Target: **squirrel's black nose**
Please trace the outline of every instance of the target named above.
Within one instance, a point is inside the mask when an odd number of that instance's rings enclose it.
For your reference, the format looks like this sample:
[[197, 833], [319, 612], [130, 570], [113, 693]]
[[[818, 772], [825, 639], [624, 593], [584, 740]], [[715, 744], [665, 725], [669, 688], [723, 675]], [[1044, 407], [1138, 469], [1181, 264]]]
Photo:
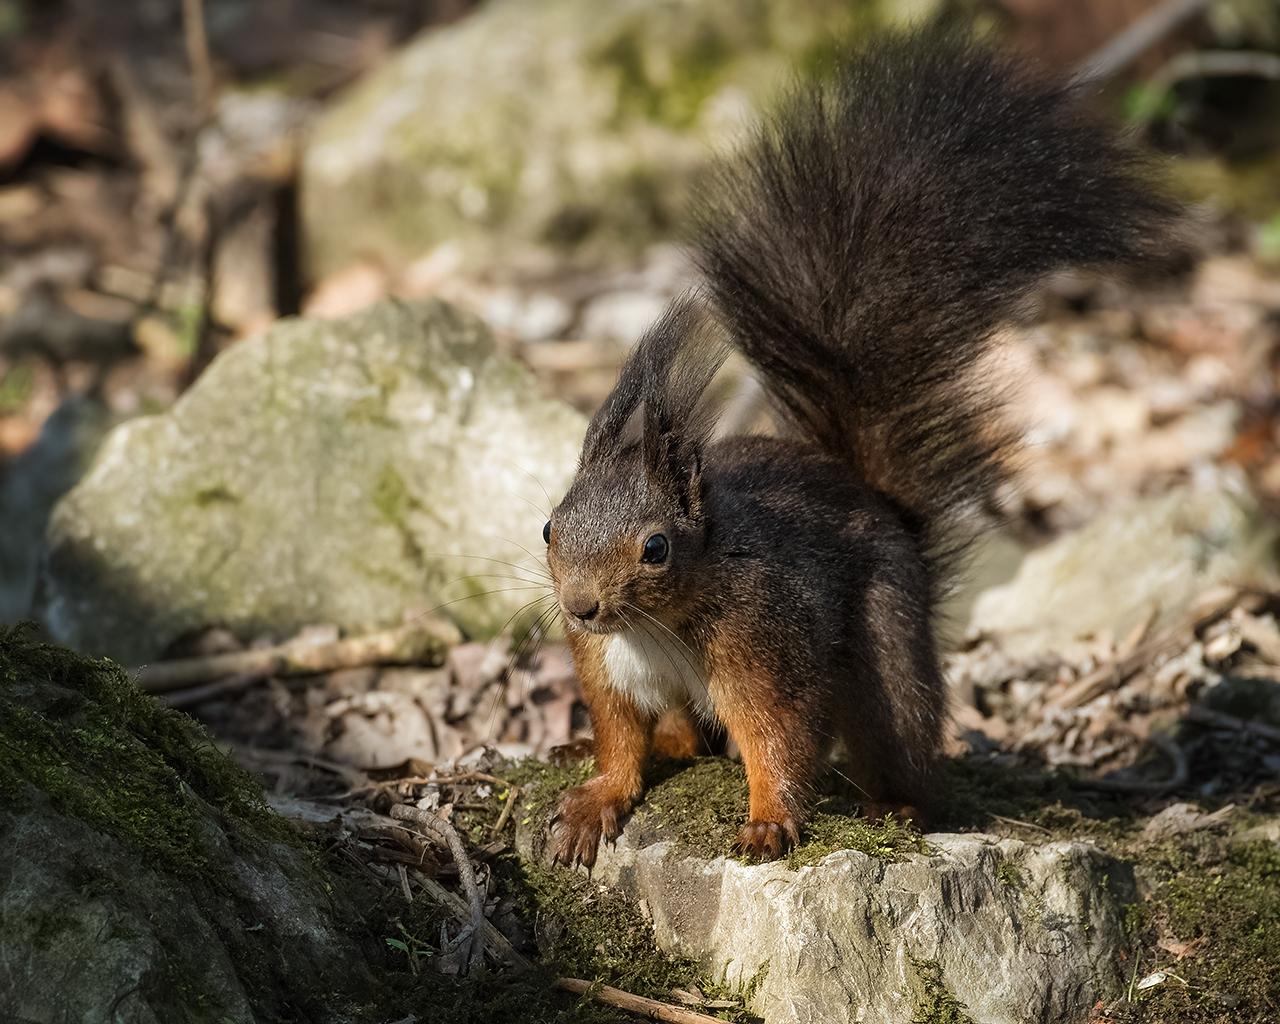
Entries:
[[588, 621], [596, 615], [599, 609], [599, 601], [586, 597], [567, 598], [565, 602], [566, 609], [577, 618], [583, 621]]

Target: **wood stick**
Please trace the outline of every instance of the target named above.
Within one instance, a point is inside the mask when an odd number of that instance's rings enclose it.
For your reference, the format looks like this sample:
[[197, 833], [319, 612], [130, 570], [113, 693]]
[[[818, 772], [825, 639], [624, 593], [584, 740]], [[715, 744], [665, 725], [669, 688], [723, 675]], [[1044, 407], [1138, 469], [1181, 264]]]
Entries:
[[272, 673], [264, 671], [240, 673], [223, 678], [207, 684], [175, 691], [157, 698], [168, 706], [175, 708], [184, 708], [208, 700], [240, 691], [270, 676]]
[[199, 123], [203, 125], [213, 113], [213, 102], [214, 82], [203, 12], [203, 0], [182, 0], [184, 37], [192, 78]]
[[295, 640], [274, 647], [156, 663], [144, 666], [132, 673], [143, 690], [155, 693], [182, 689], [234, 675], [300, 675], [378, 664], [441, 664], [448, 647], [461, 641], [460, 634], [455, 626], [443, 620], [425, 619], [395, 630], [321, 644]]
[[1186, 720], [1209, 726], [1237, 731], [1249, 732], [1274, 742], [1280, 742], [1280, 728], [1259, 721], [1243, 719], [1226, 713], [1215, 711], [1197, 704], [1192, 704], [1185, 714]]
[[[591, 993], [596, 1000], [639, 1014], [649, 1019], [667, 1021], [676, 1024], [722, 1024], [720, 1019], [691, 1010], [639, 996], [608, 986], [601, 986], [599, 990]], [[555, 980], [555, 986], [582, 996], [592, 989], [592, 983], [584, 980], [562, 977]]]
[[1165, 0], [1130, 25], [1078, 66], [1070, 84], [1100, 83], [1108, 80], [1131, 63], [1152, 45], [1179, 25], [1208, 6], [1209, 0]]
[[1104, 693], [1120, 686], [1143, 667], [1155, 655], [1165, 650], [1187, 646], [1187, 634], [1218, 619], [1237, 603], [1239, 596], [1234, 590], [1228, 598], [1195, 608], [1157, 636], [1139, 643], [1128, 655], [1100, 667], [1045, 701], [1046, 705], [1066, 709], [1078, 708]]
[[459, 871], [460, 881], [467, 894], [470, 907], [470, 923], [473, 929], [473, 936], [468, 974], [473, 976], [482, 968], [485, 949], [483, 902], [471, 863], [459, 835], [452, 825], [434, 813], [406, 804], [394, 804], [390, 810], [390, 817], [413, 822], [447, 844]]
[[[485, 919], [482, 926], [486, 948], [495, 962], [509, 964], [517, 974], [531, 967], [532, 963], [518, 951], [498, 929]], [[470, 909], [467, 903], [454, 893], [446, 889], [433, 879], [419, 871], [410, 869], [421, 886], [436, 901], [450, 910], [458, 920], [464, 923], [470, 923]]]
[[503, 808], [498, 819], [490, 830], [490, 837], [496, 836], [502, 829], [510, 818], [517, 800], [520, 795], [520, 791], [516, 786], [511, 786]]
[[430, 778], [421, 776], [402, 779], [392, 780], [397, 783], [403, 782], [418, 785], [431, 785], [452, 784], [475, 781], [483, 781], [507, 787], [512, 785], [505, 780], [489, 774], [478, 772], [466, 772], [459, 774]]

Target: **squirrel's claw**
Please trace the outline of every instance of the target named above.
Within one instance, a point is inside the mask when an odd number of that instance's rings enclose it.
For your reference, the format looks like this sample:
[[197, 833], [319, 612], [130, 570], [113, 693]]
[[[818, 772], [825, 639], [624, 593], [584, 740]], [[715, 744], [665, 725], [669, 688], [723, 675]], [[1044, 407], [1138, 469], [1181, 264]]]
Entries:
[[763, 821], [753, 820], [746, 823], [741, 830], [735, 846], [744, 856], [763, 861], [772, 861], [784, 854], [799, 842], [799, 831], [795, 821], [789, 818], [782, 822]]
[[553, 864], [562, 863], [571, 867], [583, 866], [590, 870], [596, 862], [599, 844], [602, 838], [611, 844], [615, 843], [620, 833], [618, 819], [620, 810], [625, 809], [625, 803], [596, 786], [589, 784], [568, 790], [562, 794], [551, 820], [553, 839]]

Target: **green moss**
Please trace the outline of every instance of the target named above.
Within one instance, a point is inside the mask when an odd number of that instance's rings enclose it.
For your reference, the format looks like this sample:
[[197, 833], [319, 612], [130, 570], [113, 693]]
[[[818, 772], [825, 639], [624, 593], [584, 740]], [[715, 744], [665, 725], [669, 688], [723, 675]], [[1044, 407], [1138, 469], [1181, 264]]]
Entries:
[[684, 761], [662, 761], [651, 766], [647, 772], [645, 802], [637, 811], [636, 817], [642, 840], [665, 840], [674, 842], [710, 857], [732, 853], [738, 833], [748, 816], [748, 792], [745, 770], [741, 764], [724, 758], [705, 757]]
[[[670, 988], [697, 984], [714, 999], [730, 996], [726, 989], [701, 976], [697, 963], [689, 959], [669, 957], [657, 949], [652, 929], [637, 905], [623, 893], [604, 887], [580, 873], [529, 864], [508, 853], [492, 863], [498, 892], [516, 901], [527, 920], [535, 922], [541, 954], [530, 970], [517, 976], [484, 974], [474, 980], [444, 977], [429, 966], [429, 959], [441, 951], [434, 945], [447, 912], [420, 898], [409, 908], [400, 903], [383, 941], [392, 940], [394, 969], [384, 973], [376, 1005], [357, 1015], [359, 1021], [379, 1022], [421, 1012], [429, 1005], [432, 1024], [528, 1024], [529, 1020], [558, 1024], [619, 1024], [636, 1019], [618, 1010], [553, 988], [555, 977], [569, 976], [612, 985], [670, 1003]], [[523, 785], [540, 778], [547, 785], [536, 792], [548, 801], [559, 788], [584, 778], [584, 771], [564, 771], [529, 761], [502, 774]], [[723, 1012], [723, 1020], [754, 1020], [741, 1009]], [[450, 918], [449, 933], [456, 931], [456, 923]], [[419, 961], [415, 972], [411, 951]]]
[[743, 1022], [755, 1019], [744, 1008], [765, 978], [765, 968], [758, 972], [739, 993], [705, 975], [697, 960], [667, 954], [658, 949], [651, 926], [637, 904], [623, 892], [598, 884], [584, 874], [508, 859], [500, 872], [504, 880], [503, 891], [519, 893], [528, 917], [537, 921], [543, 950], [542, 966], [555, 974], [594, 980], [654, 999], [671, 1002], [670, 989], [698, 985], [710, 998], [734, 998], [741, 1001], [738, 1007], [720, 1010], [720, 1019]]
[[0, 627], [0, 795], [9, 806], [21, 809], [29, 804], [29, 785], [45, 793], [56, 808], [117, 839], [159, 868], [190, 878], [225, 871], [221, 859], [208, 846], [201, 825], [205, 805], [215, 807], [231, 835], [251, 844], [256, 836], [291, 838], [295, 832], [266, 809], [258, 784], [215, 747], [200, 727], [182, 713], [159, 707], [153, 699], [137, 689], [117, 664], [82, 657], [69, 649], [26, 641], [22, 627]]
[[1003, 767], [962, 757], [945, 759], [942, 766], [942, 794], [927, 824], [939, 830], [982, 831], [1038, 842], [1088, 837], [1108, 849], [1130, 837], [1137, 825], [1133, 811], [1121, 799], [1079, 788], [1067, 773]]
[[1017, 866], [1012, 861], [1001, 861], [997, 867], [997, 877], [1003, 888], [1018, 890], [1022, 888], [1024, 883]]
[[514, 786], [527, 790], [519, 805], [522, 812], [521, 823], [526, 826], [544, 827], [549, 819], [560, 793], [569, 788], [585, 783], [594, 774], [594, 760], [589, 758], [567, 767], [560, 767], [529, 757], [503, 773], [503, 777]]
[[1147, 905], [1142, 903], [1133, 903], [1126, 906], [1123, 925], [1125, 933], [1131, 935], [1142, 931], [1148, 924], [1150, 917], [1150, 911]]
[[[1160, 969], [1171, 971], [1186, 983], [1168, 982], [1137, 994], [1143, 1005], [1142, 1022], [1174, 1020], [1195, 1024], [1232, 1021], [1241, 1024], [1263, 1024], [1280, 1018], [1280, 852], [1274, 843], [1259, 841], [1232, 846], [1230, 838], [1202, 830], [1136, 854], [1149, 891], [1148, 899], [1127, 913], [1126, 922], [1140, 949], [1143, 976]], [[1177, 953], [1156, 944], [1161, 939], [1193, 944], [1179, 960]]]
[[343, 415], [345, 420], [349, 423], [357, 425], [368, 425], [384, 427], [394, 427], [395, 425], [386, 412], [386, 398], [385, 393], [377, 396], [367, 396], [359, 398], [348, 405]]
[[25, 405], [34, 387], [35, 377], [33, 366], [25, 364], [19, 364], [8, 369], [0, 379], [0, 413], [8, 414], [16, 412]]
[[[720, 757], [705, 757], [686, 760], [659, 760], [646, 768], [644, 802], [637, 808], [627, 829], [637, 845], [668, 841], [707, 857], [733, 854], [739, 831], [748, 818], [749, 797], [745, 771], [741, 763]], [[918, 830], [890, 818], [873, 822], [854, 815], [819, 812], [812, 815], [802, 832], [803, 844], [790, 853], [786, 862], [790, 869], [813, 864], [835, 850], [852, 849], [883, 859], [895, 859], [912, 852], [929, 852]], [[594, 768], [590, 761], [563, 770], [528, 759], [506, 776], [519, 784], [536, 783], [525, 805], [524, 824], [536, 827], [548, 817], [560, 792], [589, 778]]]
[[[265, 1020], [286, 1019], [277, 1013], [295, 1006], [342, 1003], [366, 972], [364, 963], [351, 963], [349, 976], [332, 985], [315, 973], [306, 951], [251, 930], [236, 913], [248, 894], [233, 865], [237, 860], [286, 874], [304, 898], [323, 904], [328, 896], [334, 928], [360, 930], [368, 887], [349, 893], [352, 876], [325, 863], [319, 848], [265, 806], [259, 784], [214, 747], [200, 727], [182, 713], [163, 708], [134, 685], [117, 665], [25, 639], [22, 628], [0, 628], [0, 805], [15, 815], [44, 804], [87, 827], [84, 849], [77, 848], [62, 881], [70, 887], [36, 918], [0, 919], [0, 932], [30, 937], [38, 948], [62, 948], [68, 927], [84, 927], [86, 902], [122, 908], [124, 921], [144, 908], [153, 891], [177, 895], [215, 928], [246, 992]], [[135, 941], [140, 921], [166, 957], [163, 1004], [172, 1019], [207, 1019], [214, 1009], [208, 963], [192, 962], [179, 935], [190, 925], [164, 902], [155, 913], [94, 933], [91, 942]]]
[[596, 60], [600, 65], [616, 72], [617, 108], [620, 118], [639, 118], [663, 124], [676, 129], [685, 129], [695, 121], [705, 101], [715, 90], [732, 58], [732, 47], [715, 26], [703, 24], [696, 27], [685, 40], [671, 47], [662, 57], [647, 54], [644, 41], [635, 27], [628, 28], [599, 50]]
[[197, 507], [203, 508], [220, 503], [237, 503], [239, 499], [224, 485], [215, 486], [197, 491], [194, 497], [194, 501]]
[[964, 1013], [964, 1007], [943, 983], [941, 969], [936, 962], [912, 959], [911, 964], [916, 975], [919, 988], [916, 1010], [911, 1024], [974, 1024], [974, 1020]]
[[[649, 768], [645, 801], [636, 812], [634, 829], [638, 843], [669, 840], [709, 857], [732, 854], [740, 830], [749, 815], [749, 795], [744, 766], [724, 758], [707, 757], [686, 761], [663, 761]], [[785, 863], [791, 869], [814, 864], [833, 851], [851, 848], [875, 857], [893, 859], [910, 852], [928, 852], [919, 832], [893, 820], [872, 822], [851, 813], [818, 812], [811, 815], [802, 831], [802, 844], [789, 854]], [[829, 792], [824, 801], [835, 809], [853, 810], [856, 802]], [[842, 787], [838, 776], [826, 782], [829, 790]]]
[[410, 510], [419, 505], [410, 492], [402, 476], [390, 464], [385, 464], [380, 470], [372, 495], [372, 501], [377, 509], [390, 523], [399, 525]]
[[898, 821], [891, 814], [875, 821], [860, 817], [822, 813], [817, 813], [811, 817], [804, 831], [804, 843], [787, 854], [786, 865], [793, 869], [818, 863], [824, 857], [837, 850], [852, 849], [881, 860], [896, 860], [910, 853], [929, 853], [929, 846], [919, 831]]
[[198, 347], [199, 339], [205, 318], [205, 307], [197, 302], [185, 302], [174, 310], [171, 315], [175, 334], [178, 344], [178, 354], [184, 358], [192, 356]]
[[530, 756], [518, 762], [511, 768], [503, 772], [503, 777], [513, 784], [521, 787], [531, 784], [535, 786], [536, 792], [527, 806], [534, 806], [556, 796], [565, 789], [584, 783], [594, 772], [594, 761], [588, 758], [566, 766], [559, 766]]
[[1280, 210], [1270, 216], [1261, 227], [1257, 238], [1256, 247], [1258, 257], [1263, 260], [1274, 263], [1280, 260]]
[[552, 962], [560, 969], [574, 977], [599, 978], [622, 989], [655, 998], [667, 998], [670, 988], [686, 983], [698, 973], [696, 961], [664, 955], [657, 948], [650, 926], [634, 902], [619, 890], [607, 888], [579, 873], [526, 864], [522, 873], [538, 912], [549, 931], [559, 931], [549, 942]]

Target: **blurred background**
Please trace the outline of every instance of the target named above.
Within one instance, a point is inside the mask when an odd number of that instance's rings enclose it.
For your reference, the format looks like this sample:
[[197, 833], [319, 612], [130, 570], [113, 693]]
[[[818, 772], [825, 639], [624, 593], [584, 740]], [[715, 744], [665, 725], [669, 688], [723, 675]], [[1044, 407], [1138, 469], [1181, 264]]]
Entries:
[[[1102, 771], [1136, 761], [1147, 731], [1125, 723], [1186, 702], [1225, 665], [1263, 650], [1228, 622], [1233, 608], [1276, 633], [1267, 597], [1217, 609], [1227, 639], [1162, 688], [1083, 733], [1045, 705], [1050, 686], [1068, 687], [1126, 656], [1211, 585], [1272, 578], [1274, 513], [1280, 509], [1280, 6], [1269, 0], [153, 0], [0, 0], [0, 621], [36, 617], [51, 637], [128, 664], [271, 647], [309, 628], [319, 644], [441, 612], [472, 642], [515, 629], [516, 651], [464, 645], [446, 673], [382, 684], [373, 669], [285, 685], [262, 669], [181, 699], [232, 736], [260, 736], [367, 765], [455, 755], [496, 738], [541, 751], [580, 734], [585, 720], [563, 650], [514, 672], [524, 639], [541, 629], [518, 609], [537, 591], [541, 524], [571, 468], [583, 421], [606, 395], [630, 346], [671, 297], [693, 282], [680, 246], [684, 207], [712, 156], [730, 150], [757, 108], [792, 77], [867, 34], [938, 19], [1029, 55], [1044, 70], [1089, 81], [1099, 102], [1159, 152], [1171, 188], [1190, 204], [1202, 259], [1191, 273], [1137, 284], [1079, 272], [1052, 279], [1009, 335], [1002, 362], [1029, 449], [1021, 485], [977, 559], [977, 583], [950, 609], [943, 629], [961, 657], [956, 682], [994, 742], [1049, 729], [1021, 747]], [[478, 318], [453, 325], [476, 344], [446, 341], [410, 373], [362, 350], [349, 373], [372, 390], [308, 427], [308, 406], [344, 372], [341, 353], [404, 328], [394, 303], [369, 320], [341, 320], [386, 298], [441, 298]], [[483, 414], [459, 405], [469, 440], [397, 441], [412, 457], [333, 453], [359, 431], [407, 424], [479, 382], [496, 396]], [[1022, 590], [971, 610], [978, 591], [1009, 579], [1027, 554], [1100, 521], [1091, 546], [1059, 565], [1050, 597]], [[323, 355], [287, 364], [310, 326], [271, 326], [297, 316], [337, 324]], [[462, 575], [469, 595], [533, 587], [468, 618], [450, 586]], [[1066, 623], [1051, 640], [1016, 621], [1016, 609], [1042, 606]], [[984, 662], [982, 641], [1005, 630], [1031, 640]], [[402, 382], [435, 376], [442, 391], [396, 405]], [[294, 481], [269, 501], [255, 526], [252, 497], [273, 481]], [[1273, 771], [1262, 739], [1239, 786]], [[1179, 643], [1202, 643], [1206, 623], [1193, 618]], [[199, 447], [238, 430], [229, 455]], [[315, 539], [302, 526], [332, 510]], [[289, 444], [307, 436], [314, 466]], [[1117, 526], [1105, 517], [1147, 501]], [[417, 456], [442, 451], [444, 471]], [[476, 572], [468, 557], [506, 568]], [[289, 415], [258, 423], [268, 405]], [[282, 400], [285, 377], [304, 383]]]
[[[439, 294], [479, 313], [554, 392], [589, 413], [610, 385], [617, 358], [683, 280], [678, 251], [681, 203], [697, 170], [797, 65], [813, 64], [838, 41], [913, 21], [943, 17], [1004, 41], [1049, 67], [1075, 69], [1097, 56], [1107, 103], [1171, 156], [1178, 188], [1201, 207], [1211, 253], [1240, 257], [1264, 276], [1280, 255], [1280, 10], [1272, 0], [865, 0], [474, 3], [457, 0], [0, 0], [0, 457], [9, 465], [30, 448], [53, 412], [72, 396], [93, 396], [107, 421], [162, 410], [193, 381], [217, 352], [288, 314], [341, 315], [387, 294]], [[1186, 338], [1187, 324], [1155, 318], [1122, 332], [1178, 352], [1206, 341]], [[1061, 300], [1078, 308], [1090, 302], [1083, 285], [1063, 285]], [[1123, 32], [1141, 21], [1150, 31], [1126, 42]], [[1241, 326], [1216, 324], [1224, 346]]]

